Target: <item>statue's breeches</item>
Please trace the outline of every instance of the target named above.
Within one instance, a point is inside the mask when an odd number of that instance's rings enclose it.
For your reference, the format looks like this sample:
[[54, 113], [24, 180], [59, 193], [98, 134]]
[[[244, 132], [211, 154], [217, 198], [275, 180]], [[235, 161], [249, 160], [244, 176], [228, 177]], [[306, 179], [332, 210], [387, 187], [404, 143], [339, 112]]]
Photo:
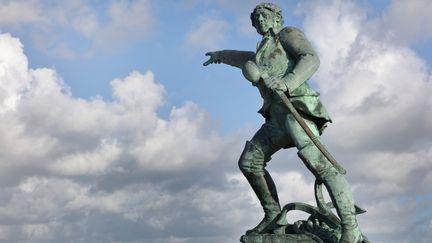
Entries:
[[[323, 158], [320, 151], [318, 150], [304, 131], [295, 119], [282, 104], [272, 104], [270, 110], [270, 116], [262, 126], [256, 133], [251, 140], [247, 142], [239, 160], [239, 166], [242, 172], [259, 174], [263, 173], [267, 162], [270, 161], [272, 155], [277, 151], [283, 148], [297, 147], [299, 151], [309, 151], [306, 153], [300, 154], [303, 160], [311, 161], [307, 166], [314, 174], [322, 176], [328, 171], [333, 173], [333, 167], [330, 162]], [[313, 133], [318, 137], [319, 133], [316, 124], [312, 121], [305, 118], [305, 121]]]
[[249, 141], [247, 141], [245, 147], [239, 160], [239, 167], [242, 172], [245, 173], [264, 174], [265, 160], [265, 156], [262, 150], [255, 145]]

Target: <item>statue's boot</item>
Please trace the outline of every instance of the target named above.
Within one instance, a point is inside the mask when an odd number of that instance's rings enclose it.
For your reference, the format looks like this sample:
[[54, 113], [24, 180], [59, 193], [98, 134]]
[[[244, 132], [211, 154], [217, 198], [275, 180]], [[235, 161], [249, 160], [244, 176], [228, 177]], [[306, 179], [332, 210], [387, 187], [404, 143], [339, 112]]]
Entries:
[[246, 231], [246, 234], [259, 234], [268, 233], [281, 234], [285, 233], [285, 227], [281, 227], [276, 224], [277, 219], [281, 212], [280, 203], [279, 205], [276, 189], [273, 181], [267, 171], [263, 173], [244, 173], [248, 181], [253, 189], [259, 200], [263, 208], [265, 215], [261, 222], [257, 226], [250, 230]]
[[310, 170], [314, 173], [315, 176], [323, 182], [326, 187], [334, 206], [341, 221], [341, 225], [342, 233], [339, 242], [342, 243], [355, 243], [362, 242], [363, 238], [357, 222], [353, 196], [349, 185], [344, 175], [337, 171], [334, 167], [322, 154], [315, 145], [312, 144], [305, 147], [298, 152], [299, 156]]
[[259, 200], [263, 208], [265, 215], [262, 221], [257, 226], [252, 229], [247, 231], [246, 234], [278, 233], [285, 233], [284, 227], [277, 227], [276, 220], [281, 211], [276, 188], [274, 183], [269, 173], [265, 169], [265, 161], [269, 160], [260, 147], [248, 141], [245, 146], [245, 148], [239, 160], [239, 168], [245, 176]]
[[339, 241], [341, 243], [355, 243], [362, 242], [362, 235], [357, 222], [355, 209], [354, 202], [351, 190], [349, 185], [344, 175], [338, 173], [333, 176], [329, 176], [324, 182], [326, 186], [337, 212], [341, 220], [341, 225], [342, 231], [341, 237]]

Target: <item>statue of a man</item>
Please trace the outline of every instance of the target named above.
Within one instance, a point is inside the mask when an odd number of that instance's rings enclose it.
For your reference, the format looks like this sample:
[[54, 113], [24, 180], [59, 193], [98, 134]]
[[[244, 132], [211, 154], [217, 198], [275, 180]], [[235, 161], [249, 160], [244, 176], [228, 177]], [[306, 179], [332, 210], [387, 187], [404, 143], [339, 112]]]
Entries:
[[319, 60], [314, 50], [302, 31], [292, 27], [283, 27], [283, 19], [280, 7], [269, 3], [262, 3], [257, 5], [251, 14], [252, 24], [263, 38], [258, 45], [256, 52], [227, 50], [206, 53], [210, 58], [204, 65], [215, 63], [224, 63], [242, 69], [244, 76], [258, 88], [264, 100], [263, 106], [259, 111], [265, 118], [265, 122], [251, 140], [247, 142], [239, 160], [239, 168], [247, 179], [262, 205], [265, 215], [262, 221], [252, 229], [248, 230], [246, 234], [276, 233], [277, 227], [275, 222], [281, 210], [275, 185], [269, 173], [265, 168], [274, 153], [283, 148], [297, 147], [298, 155], [313, 174], [325, 185], [341, 221], [342, 234], [339, 242], [354, 243], [362, 241], [362, 236], [356, 220], [354, 201], [350, 187], [344, 175], [336, 169], [311, 140], [283, 103], [275, 91], [283, 91], [316, 137], [320, 136], [327, 123], [332, 121], [319, 98], [319, 94], [311, 89], [307, 81], [316, 71], [319, 66]]

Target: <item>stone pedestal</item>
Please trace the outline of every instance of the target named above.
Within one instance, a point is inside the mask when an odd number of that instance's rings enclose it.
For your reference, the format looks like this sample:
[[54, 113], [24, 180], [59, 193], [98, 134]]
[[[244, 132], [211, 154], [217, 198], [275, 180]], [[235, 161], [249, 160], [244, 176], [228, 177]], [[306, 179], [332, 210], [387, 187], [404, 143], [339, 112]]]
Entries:
[[302, 234], [286, 234], [282, 235], [270, 234], [261, 234], [257, 235], [243, 235], [240, 240], [240, 242], [245, 243], [318, 243], [314, 239], [306, 235]]

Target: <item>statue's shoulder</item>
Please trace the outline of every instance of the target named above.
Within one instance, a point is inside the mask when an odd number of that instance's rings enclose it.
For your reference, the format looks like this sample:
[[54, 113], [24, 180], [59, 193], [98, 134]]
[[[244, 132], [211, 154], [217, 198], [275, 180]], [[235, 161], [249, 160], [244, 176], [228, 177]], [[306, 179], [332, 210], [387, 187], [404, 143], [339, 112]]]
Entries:
[[304, 35], [302, 31], [299, 29], [295, 27], [289, 26], [285, 27], [279, 32], [279, 35], [283, 38], [288, 38], [293, 36]]
[[282, 45], [285, 49], [291, 53], [296, 56], [302, 53], [308, 53], [312, 54], [315, 53], [310, 43], [307, 39], [304, 33], [299, 29], [295, 27], [284, 27], [279, 33], [279, 40]]

